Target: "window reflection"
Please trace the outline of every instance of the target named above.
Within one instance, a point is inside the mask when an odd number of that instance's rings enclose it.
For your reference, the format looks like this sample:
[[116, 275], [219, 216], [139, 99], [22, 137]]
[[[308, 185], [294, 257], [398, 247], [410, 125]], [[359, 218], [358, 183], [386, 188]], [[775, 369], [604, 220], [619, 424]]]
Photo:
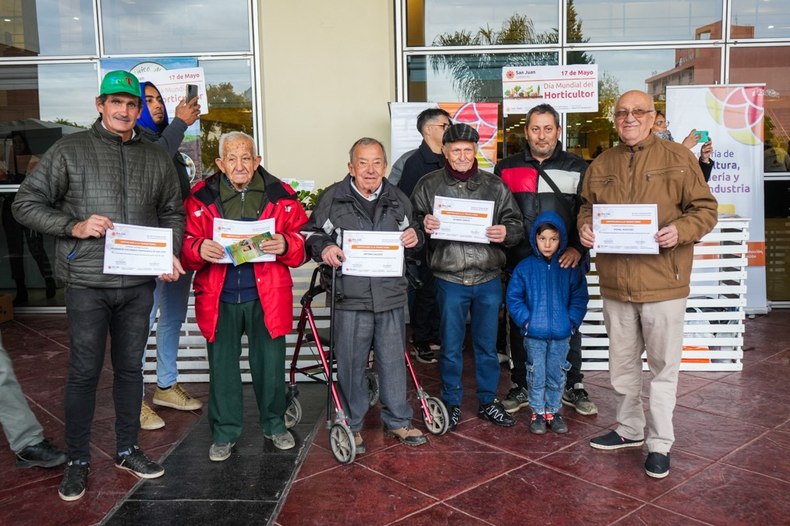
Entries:
[[159, 0], [137, 0], [133, 2], [123, 2], [115, 0], [103, 0], [101, 4], [105, 54], [149, 54], [223, 52], [251, 52], [249, 1], [244, 0], [166, 2]]
[[[645, 0], [624, 2], [619, 0], [568, 0], [568, 21], [575, 14], [581, 30], [575, 34], [569, 31], [568, 42], [630, 42], [688, 40], [717, 38], [710, 32], [721, 34], [722, 6], [721, 0], [681, 0], [670, 2], [662, 0]], [[698, 34], [698, 28], [709, 26], [706, 30]]]
[[470, 45], [506, 45], [556, 42], [559, 17], [557, 2], [527, 2], [516, 0], [497, 0], [482, 2], [470, 2], [459, 5], [458, 0], [408, 0], [406, 9], [407, 23], [407, 43], [408, 47], [427, 46]]
[[790, 36], [790, 10], [786, 2], [761, 0], [732, 0], [732, 17], [733, 23], [731, 29], [734, 38], [781, 38]]
[[2, 5], [2, 17], [0, 17], [0, 56], [7, 57], [34, 56], [96, 55], [93, 3], [82, 0], [3, 0]]
[[15, 306], [63, 305], [62, 289], [58, 288], [53, 275], [54, 239], [24, 228], [15, 221], [11, 212], [11, 205], [19, 184], [28, 175], [48, 149], [63, 136], [80, 131], [89, 126], [97, 116], [94, 101], [98, 88], [96, 71], [93, 64], [69, 64], [0, 66], [0, 160], [0, 199], [2, 203], [2, 229], [0, 236], [0, 290], [13, 294]]
[[557, 65], [559, 55], [555, 52], [544, 52], [540, 53], [512, 53], [500, 54], [488, 53], [468, 55], [417, 55], [407, 57], [409, 101], [464, 102], [470, 101], [479, 102], [502, 102], [502, 68], [512, 66], [537, 65]]
[[[618, 96], [630, 90], [644, 90], [652, 95], [658, 110], [665, 111], [666, 85], [688, 85], [711, 84], [718, 82], [720, 74], [720, 49], [667, 49], [663, 50], [631, 50], [586, 52], [587, 63], [596, 63], [599, 67], [599, 111], [595, 113], [567, 113], [566, 131], [566, 148], [590, 161], [600, 145], [602, 151], [616, 145], [619, 139], [611, 119], [611, 113]], [[685, 137], [689, 131], [669, 129], [675, 137]]]

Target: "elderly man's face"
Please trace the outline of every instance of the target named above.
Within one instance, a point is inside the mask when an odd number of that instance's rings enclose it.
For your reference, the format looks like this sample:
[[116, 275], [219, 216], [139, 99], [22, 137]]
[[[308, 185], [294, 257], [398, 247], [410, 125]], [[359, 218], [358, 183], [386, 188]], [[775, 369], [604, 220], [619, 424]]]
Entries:
[[553, 115], [549, 113], [534, 113], [525, 127], [525, 132], [529, 145], [532, 156], [537, 160], [542, 161], [551, 157], [557, 145], [562, 128], [556, 125]]
[[154, 122], [158, 126], [162, 124], [164, 120], [165, 108], [161, 95], [152, 85], [146, 85], [144, 95], [148, 110], [151, 115]]
[[[625, 145], [634, 146], [646, 138], [651, 134], [653, 124], [655, 120], [655, 114], [651, 97], [646, 93], [639, 91], [629, 91], [619, 98], [614, 108], [615, 126], [621, 139]], [[639, 116], [635, 116], [634, 112], [639, 113], [646, 112]]]
[[460, 173], [467, 173], [473, 166], [477, 149], [477, 144], [469, 141], [457, 141], [444, 145], [443, 151], [449, 165], [456, 171]]
[[226, 141], [223, 146], [222, 157], [215, 160], [216, 164], [227, 177], [236, 190], [242, 191], [250, 182], [261, 161], [261, 156], [255, 156], [252, 143], [245, 138], [241, 137], [236, 139]]
[[354, 179], [354, 186], [366, 197], [372, 195], [380, 186], [386, 170], [387, 164], [384, 158], [384, 153], [381, 147], [377, 144], [371, 144], [365, 146], [357, 145], [354, 150], [353, 161], [348, 163], [348, 169], [350, 174]]

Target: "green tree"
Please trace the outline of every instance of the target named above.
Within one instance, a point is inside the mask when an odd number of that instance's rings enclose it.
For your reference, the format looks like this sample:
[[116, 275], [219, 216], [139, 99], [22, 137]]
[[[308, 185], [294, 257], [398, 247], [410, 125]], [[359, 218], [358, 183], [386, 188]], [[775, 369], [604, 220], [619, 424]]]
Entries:
[[217, 168], [214, 162], [219, 155], [219, 139], [222, 134], [234, 131], [240, 131], [253, 135], [252, 103], [248, 95], [236, 93], [231, 83], [224, 82], [216, 85], [207, 85], [207, 97], [210, 109], [209, 113], [201, 117], [201, 150], [202, 170], [203, 174], [210, 174], [215, 172]]

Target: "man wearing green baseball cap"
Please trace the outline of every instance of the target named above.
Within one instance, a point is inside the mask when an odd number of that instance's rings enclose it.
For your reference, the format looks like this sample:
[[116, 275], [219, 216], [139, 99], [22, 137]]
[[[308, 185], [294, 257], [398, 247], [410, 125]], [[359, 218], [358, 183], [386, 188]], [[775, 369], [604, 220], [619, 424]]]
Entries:
[[64, 284], [70, 340], [69, 372], [65, 397], [65, 422], [68, 461], [58, 495], [65, 501], [75, 501], [85, 494], [90, 465], [91, 426], [94, 414], [96, 389], [104, 362], [107, 334], [111, 336], [116, 445], [115, 467], [127, 470], [143, 478], [156, 478], [165, 474], [162, 466], [148, 458], [137, 445], [143, 388], [141, 364], [148, 335], [148, 321], [153, 302], [154, 276], [104, 274], [105, 236], [115, 228], [114, 223], [172, 229], [173, 265], [171, 272], [158, 276], [163, 281], [176, 281], [183, 272], [178, 257], [184, 230], [184, 213], [177, 175], [172, 161], [165, 150], [144, 139], [136, 124], [143, 103], [138, 79], [127, 71], [112, 71], [104, 77], [95, 103], [100, 116], [89, 130], [66, 136], [51, 147], [21, 185], [12, 212], [19, 223], [57, 239], [56, 274]]

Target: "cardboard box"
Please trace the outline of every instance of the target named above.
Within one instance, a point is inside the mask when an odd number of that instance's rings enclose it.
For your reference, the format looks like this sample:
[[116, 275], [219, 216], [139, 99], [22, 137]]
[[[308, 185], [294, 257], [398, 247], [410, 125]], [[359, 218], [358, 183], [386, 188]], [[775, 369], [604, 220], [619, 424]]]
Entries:
[[0, 294], [0, 323], [1, 323], [13, 320], [13, 299], [11, 295], [5, 294]]

